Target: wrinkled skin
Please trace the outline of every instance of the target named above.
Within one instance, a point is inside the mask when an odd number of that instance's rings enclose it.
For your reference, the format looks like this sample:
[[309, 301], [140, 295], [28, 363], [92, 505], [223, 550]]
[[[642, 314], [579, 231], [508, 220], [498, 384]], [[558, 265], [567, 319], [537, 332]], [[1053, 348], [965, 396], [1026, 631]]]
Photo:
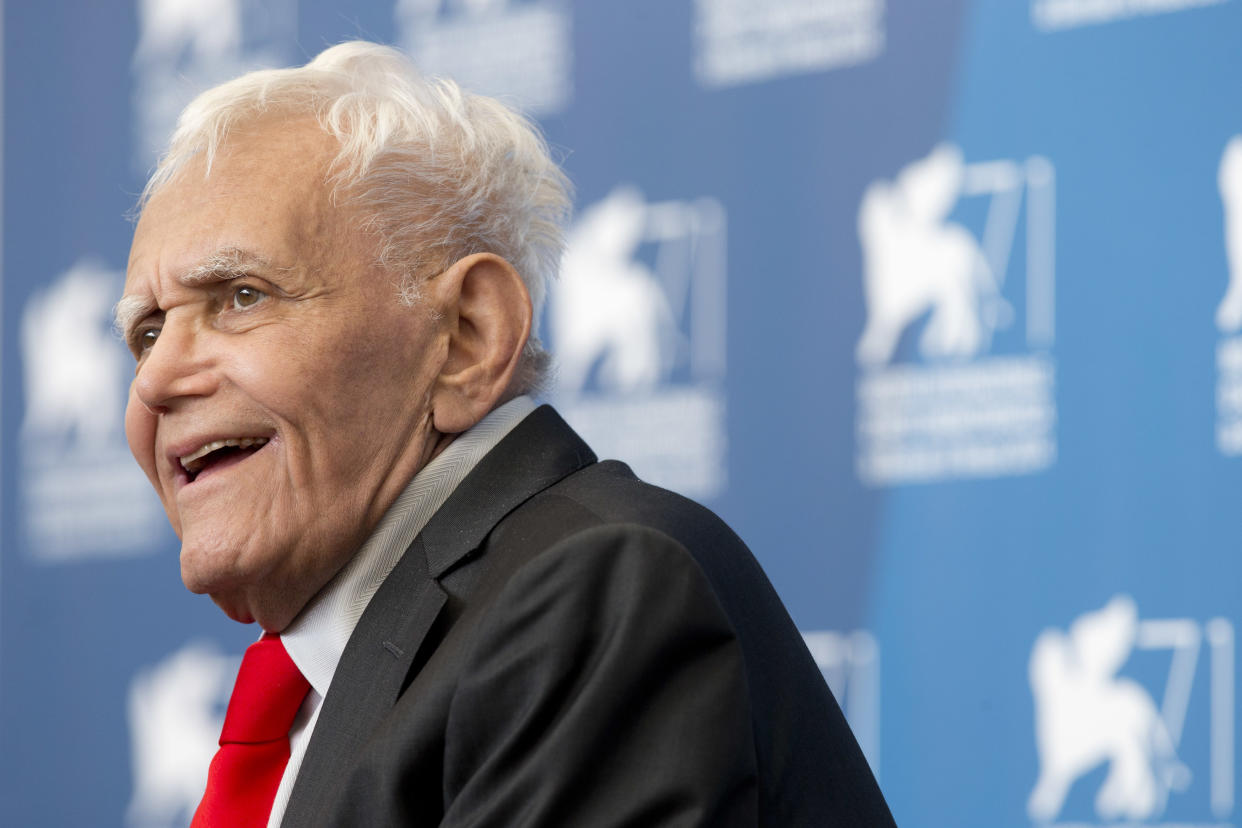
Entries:
[[[206, 179], [201, 162], [192, 163], [150, 200], [135, 231], [120, 315], [137, 362], [125, 420], [130, 447], [161, 499], [180, 541], [182, 578], [191, 591], [208, 594], [230, 617], [278, 632], [341, 569], [412, 476], [453, 437], [436, 429], [436, 382], [451, 360], [453, 311], [433, 280], [419, 308], [401, 306], [393, 276], [374, 264], [375, 240], [363, 232], [350, 206], [334, 206], [323, 181], [335, 144], [311, 122], [283, 122], [231, 136]], [[191, 479], [178, 460], [213, 439], [267, 438], [261, 448], [221, 457]]]

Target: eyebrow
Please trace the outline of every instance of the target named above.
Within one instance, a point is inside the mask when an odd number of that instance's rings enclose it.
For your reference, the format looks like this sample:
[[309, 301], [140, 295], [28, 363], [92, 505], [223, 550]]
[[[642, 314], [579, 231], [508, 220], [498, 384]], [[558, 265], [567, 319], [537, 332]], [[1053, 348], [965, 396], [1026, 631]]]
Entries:
[[[258, 269], [271, 269], [272, 265], [267, 259], [251, 251], [236, 247], [227, 247], [215, 251], [176, 278], [183, 286], [192, 287], [232, 280]], [[151, 296], [130, 295], [121, 297], [114, 308], [114, 330], [127, 341], [131, 330], [138, 322], [158, 309]]]

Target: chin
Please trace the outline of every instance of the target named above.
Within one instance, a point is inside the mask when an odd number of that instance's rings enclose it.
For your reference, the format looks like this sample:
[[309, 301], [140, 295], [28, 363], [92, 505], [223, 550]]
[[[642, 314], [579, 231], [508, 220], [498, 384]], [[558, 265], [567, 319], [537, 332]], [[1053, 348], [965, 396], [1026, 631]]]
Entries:
[[195, 594], [206, 594], [209, 590], [210, 586], [208, 582], [202, 578], [196, 567], [192, 566], [188, 563], [184, 546], [181, 555], [181, 575], [183, 583], [187, 590]]
[[181, 577], [186, 588], [191, 592], [197, 594], [208, 594], [223, 593], [237, 586], [239, 580], [234, 557], [220, 549], [194, 542], [190, 540], [183, 540], [180, 556]]
[[242, 624], [250, 624], [256, 620], [249, 608], [244, 603], [235, 600], [230, 596], [212, 593], [210, 597], [217, 606], [231, 619]]
[[180, 556], [181, 576], [186, 589], [195, 594], [206, 594], [232, 620], [245, 624], [260, 622], [268, 632], [279, 632], [292, 618], [289, 588], [275, 577], [276, 573], [258, 566], [273, 561], [271, 555], [247, 559], [239, 541], [204, 543], [183, 542]]
[[211, 567], [196, 566], [193, 555], [188, 557], [183, 547], [181, 566], [182, 581], [189, 592], [201, 595], [208, 595], [217, 606], [231, 619], [243, 624], [252, 623], [255, 619], [251, 608], [245, 598], [244, 590], [240, 590], [231, 579], [223, 577]]

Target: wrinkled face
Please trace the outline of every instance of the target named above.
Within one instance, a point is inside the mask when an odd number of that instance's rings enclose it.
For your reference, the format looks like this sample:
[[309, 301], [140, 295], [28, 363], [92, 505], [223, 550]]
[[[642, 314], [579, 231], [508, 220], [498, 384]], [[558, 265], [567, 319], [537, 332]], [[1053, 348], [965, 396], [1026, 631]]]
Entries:
[[334, 207], [322, 182], [333, 145], [311, 122], [285, 123], [231, 138], [206, 180], [201, 165], [191, 164], [149, 202], [136, 229], [119, 316], [137, 363], [125, 421], [130, 448], [154, 486], [182, 543], [181, 572], [189, 590], [211, 595], [231, 617], [279, 631], [344, 564], [434, 449], [429, 399], [446, 345], [431, 312], [400, 306], [393, 277], [374, 265], [374, 246], [348, 207]]

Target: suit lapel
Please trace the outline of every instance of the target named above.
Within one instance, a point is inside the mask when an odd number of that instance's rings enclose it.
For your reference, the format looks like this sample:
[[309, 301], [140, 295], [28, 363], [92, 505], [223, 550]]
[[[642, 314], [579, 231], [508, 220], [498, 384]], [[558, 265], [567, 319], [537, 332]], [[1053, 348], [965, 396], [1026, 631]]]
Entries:
[[426, 543], [429, 572], [433, 578], [440, 578], [466, 555], [479, 547], [486, 536], [504, 517], [531, 497], [596, 460], [594, 453], [550, 406], [544, 405], [535, 410], [512, 430], [499, 444], [482, 459], [431, 519], [421, 534]]
[[[394, 704], [416, 653], [446, 601], [445, 593], [427, 573], [425, 553], [421, 538], [417, 537], [379, 589], [357, 624], [334, 675], [302, 763], [282, 824], [295, 826], [313, 824], [317, 813], [321, 813], [341, 768], [341, 758], [354, 756]], [[407, 613], [372, 612], [374, 606], [404, 603]]]
[[593, 453], [551, 407], [545, 405], [532, 412], [478, 463], [418, 535], [372, 599], [351, 636], [325, 698], [283, 820], [284, 825], [312, 824], [316, 814], [322, 813], [333, 790], [333, 782], [395, 704], [417, 654], [447, 597], [437, 580], [467, 558], [501, 519], [534, 495], [597, 459]]

